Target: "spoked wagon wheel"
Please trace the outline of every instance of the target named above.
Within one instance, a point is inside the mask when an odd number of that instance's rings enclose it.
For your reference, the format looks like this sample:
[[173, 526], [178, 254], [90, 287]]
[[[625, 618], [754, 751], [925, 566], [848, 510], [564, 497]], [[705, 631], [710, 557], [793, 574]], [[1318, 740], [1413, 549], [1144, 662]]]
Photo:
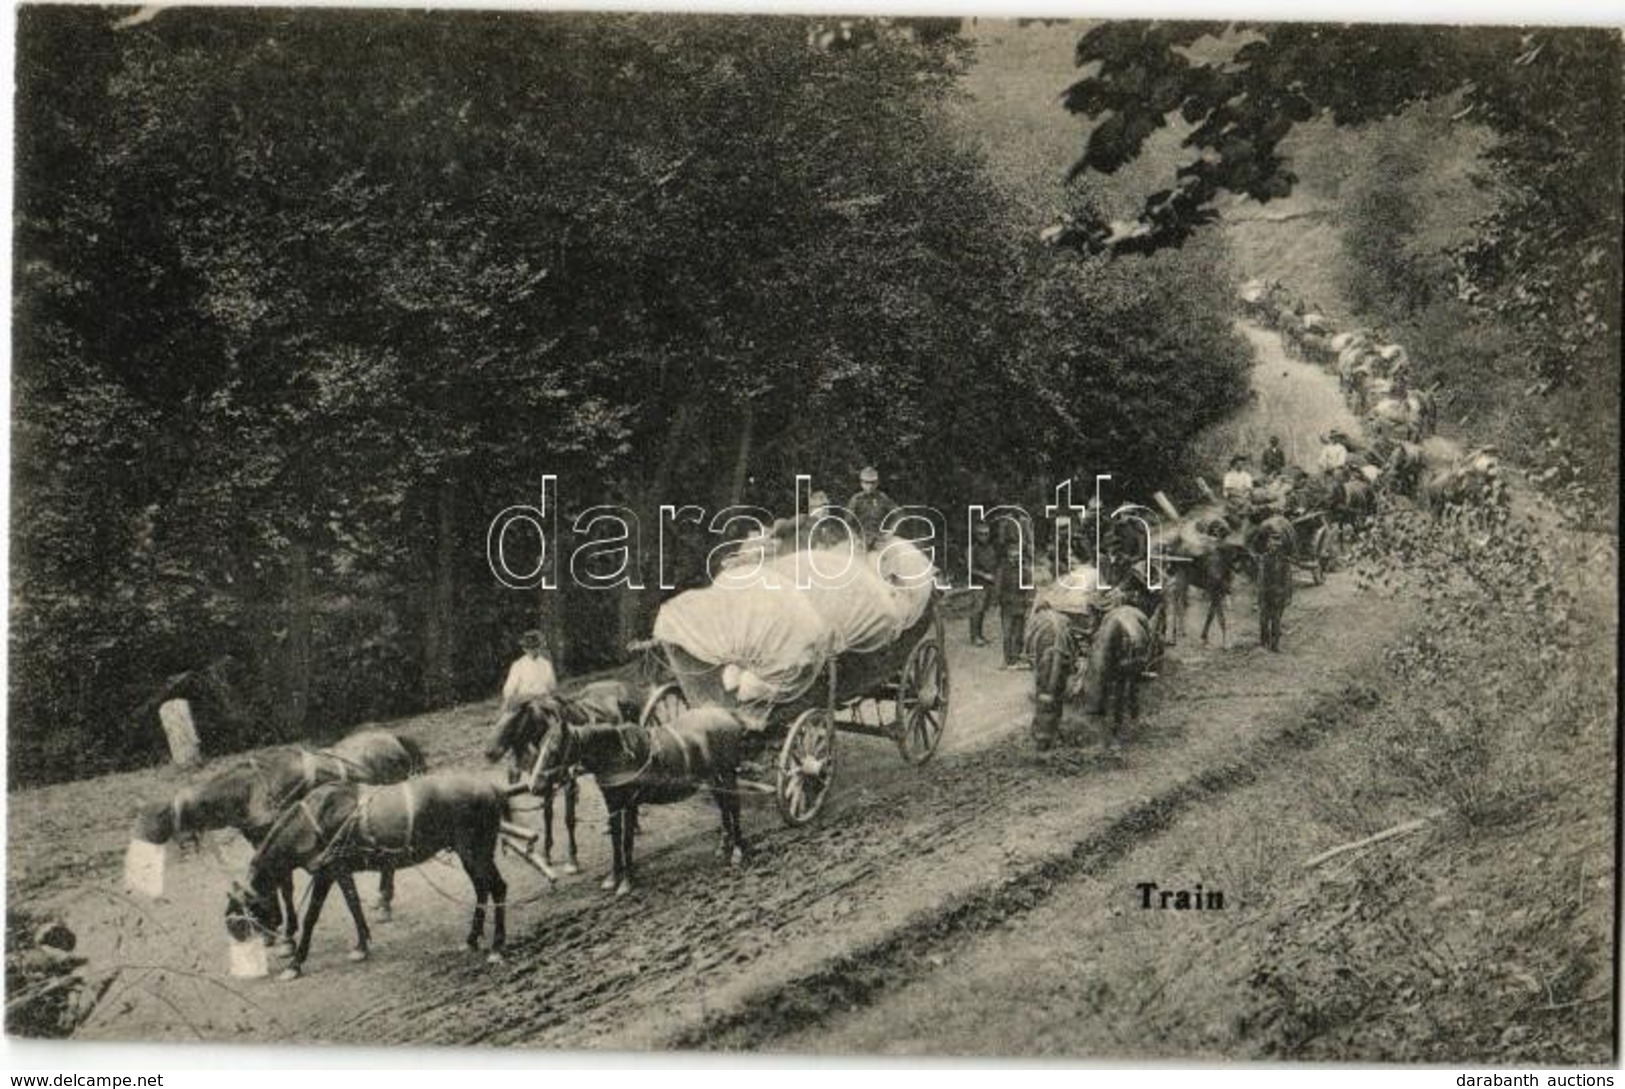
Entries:
[[899, 683], [894, 724], [895, 738], [903, 758], [910, 764], [921, 765], [931, 758], [945, 730], [949, 705], [950, 687], [948, 665], [939, 640], [928, 635], [915, 645], [903, 667]]
[[787, 825], [796, 826], [806, 824], [817, 816], [830, 792], [835, 772], [835, 742], [836, 728], [833, 713], [826, 708], [816, 708], [801, 713], [792, 724], [779, 753], [775, 795], [781, 817]]
[[1322, 524], [1315, 532], [1311, 544], [1313, 560], [1311, 570], [1314, 585], [1324, 584], [1326, 574], [1331, 568], [1336, 559], [1335, 530], [1330, 524]]
[[658, 725], [669, 724], [688, 709], [688, 702], [677, 682], [669, 681], [659, 685], [652, 691], [639, 715], [638, 724], [645, 729]]

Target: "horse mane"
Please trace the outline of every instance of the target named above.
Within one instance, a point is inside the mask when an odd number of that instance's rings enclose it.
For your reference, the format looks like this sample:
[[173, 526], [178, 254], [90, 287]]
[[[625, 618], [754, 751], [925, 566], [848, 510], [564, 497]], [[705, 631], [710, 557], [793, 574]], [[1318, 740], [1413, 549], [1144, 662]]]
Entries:
[[402, 735], [395, 735], [397, 741], [408, 757], [408, 777], [422, 776], [427, 770], [427, 762], [421, 744], [413, 737]]

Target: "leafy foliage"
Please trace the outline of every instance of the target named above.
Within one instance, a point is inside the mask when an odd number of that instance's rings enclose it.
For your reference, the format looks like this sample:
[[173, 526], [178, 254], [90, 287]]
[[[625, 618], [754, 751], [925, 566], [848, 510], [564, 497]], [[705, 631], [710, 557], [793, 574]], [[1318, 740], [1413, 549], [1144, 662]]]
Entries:
[[[507, 505], [538, 502], [543, 474], [558, 475], [564, 550], [572, 517], [596, 503], [622, 504], [652, 533], [660, 504], [789, 506], [796, 471], [834, 489], [867, 462], [885, 466], [893, 495], [946, 508], [1028, 487], [1039, 466], [1168, 463], [1183, 435], [1233, 402], [1243, 374], [1211, 275], [1213, 253], [1149, 263], [1145, 273], [1061, 270], [1025, 244], [980, 163], [941, 119], [970, 53], [948, 22], [181, 8], [121, 29], [99, 8], [29, 8], [19, 15], [12, 756], [22, 778], [74, 774], [159, 756], [157, 732], [141, 719], [161, 695], [197, 692], [211, 749], [305, 735], [490, 691], [517, 629], [544, 625], [567, 673], [618, 660], [627, 639], [646, 634], [658, 573], [643, 569], [644, 591], [519, 593], [500, 587], [485, 566], [486, 526]], [[713, 537], [685, 534], [673, 561], [680, 582], [700, 577]], [[1080, 297], [1100, 311], [1062, 343]], [[1116, 422], [1128, 404], [1144, 405], [1145, 425]], [[1035, 429], [1033, 416], [1084, 423]]]

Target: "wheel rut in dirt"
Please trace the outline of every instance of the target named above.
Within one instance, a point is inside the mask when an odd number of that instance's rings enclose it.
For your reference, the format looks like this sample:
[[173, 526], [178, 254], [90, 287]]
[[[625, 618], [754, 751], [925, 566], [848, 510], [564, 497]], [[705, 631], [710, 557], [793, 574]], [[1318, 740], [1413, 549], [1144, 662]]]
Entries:
[[991, 887], [980, 889], [904, 926], [877, 944], [850, 952], [813, 973], [758, 996], [731, 1011], [676, 1035], [669, 1043], [674, 1047], [728, 1050], [770, 1050], [775, 1040], [814, 1026], [827, 1017], [874, 1003], [883, 993], [925, 978], [961, 945], [978, 934], [1007, 925], [1045, 902], [1069, 881], [1101, 874], [1152, 838], [1170, 830], [1195, 807], [1226, 792], [1253, 783], [1284, 744], [1306, 747], [1315, 744], [1343, 715], [1349, 704], [1363, 702], [1357, 689], [1323, 696], [1300, 721], [1253, 742], [1236, 760], [1204, 771], [1157, 797], [1132, 806], [1098, 832], [1080, 841], [1068, 852], [1050, 857]]

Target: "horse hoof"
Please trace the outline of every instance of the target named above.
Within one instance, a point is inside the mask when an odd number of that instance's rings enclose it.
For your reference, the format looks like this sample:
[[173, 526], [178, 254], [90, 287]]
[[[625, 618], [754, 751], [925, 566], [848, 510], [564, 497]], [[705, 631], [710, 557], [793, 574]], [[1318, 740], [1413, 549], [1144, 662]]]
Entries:
[[627, 896], [631, 894], [633, 890], [632, 883], [628, 880], [623, 880], [615, 887], [615, 896], [618, 898]]
[[487, 965], [499, 965], [505, 963], [505, 958], [503, 954], [496, 951], [491, 951], [486, 958]]
[[561, 872], [567, 875], [578, 875], [581, 871], [579, 864], [575, 860], [571, 860], [564, 863], [561, 868]]
[[373, 909], [373, 913], [374, 921], [386, 923], [392, 921], [392, 908], [387, 904], [376, 904]]
[[273, 955], [284, 959], [292, 956], [294, 952], [294, 944], [290, 941], [277, 942], [272, 949]]
[[613, 874], [603, 879], [600, 886], [603, 891], [614, 891], [617, 887], [617, 879]]
[[730, 862], [732, 866], [737, 867], [742, 866], [746, 860], [746, 853], [743, 847], [735, 846], [730, 855]]
[[348, 962], [357, 963], [367, 961], [369, 955], [367, 950], [363, 949], [353, 949], [347, 955]]
[[282, 971], [277, 977], [279, 982], [288, 982], [296, 980], [301, 977], [301, 968], [290, 966]]

